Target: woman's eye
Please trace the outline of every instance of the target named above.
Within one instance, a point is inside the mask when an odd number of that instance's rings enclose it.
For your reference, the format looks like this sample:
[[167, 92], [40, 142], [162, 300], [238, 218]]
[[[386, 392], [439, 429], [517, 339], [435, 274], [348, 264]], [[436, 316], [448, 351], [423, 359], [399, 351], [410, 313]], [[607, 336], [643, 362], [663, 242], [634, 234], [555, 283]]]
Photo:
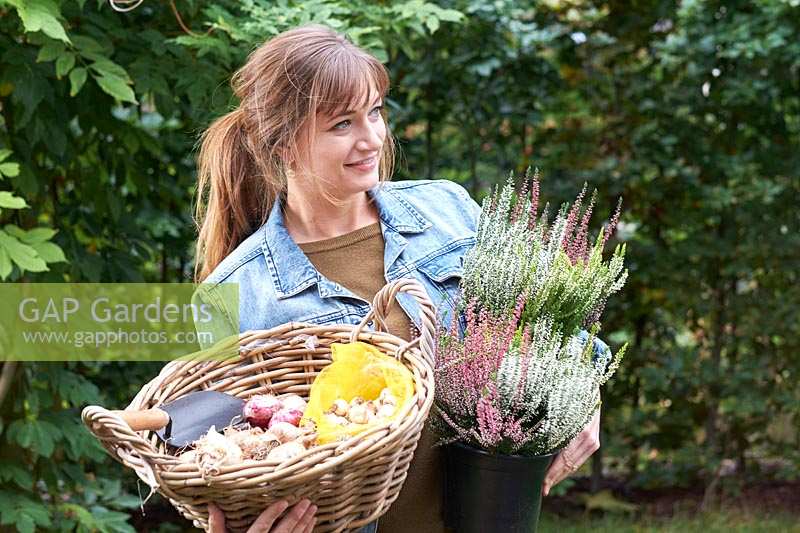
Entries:
[[[340, 122], [333, 126], [333, 129], [345, 129], [351, 125], [351, 120], [348, 119]], [[370, 111], [370, 115], [379, 116], [383, 106], [377, 106]]]

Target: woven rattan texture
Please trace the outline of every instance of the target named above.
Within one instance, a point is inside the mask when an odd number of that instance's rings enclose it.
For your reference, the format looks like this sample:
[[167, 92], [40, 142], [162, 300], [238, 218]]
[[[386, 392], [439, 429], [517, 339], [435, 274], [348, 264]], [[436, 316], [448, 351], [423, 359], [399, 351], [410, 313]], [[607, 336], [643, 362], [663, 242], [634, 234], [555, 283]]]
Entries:
[[[247, 461], [234, 466], [222, 467], [217, 475], [203, 477], [195, 464], [181, 463], [153, 431], [135, 432], [117, 416], [100, 406], [88, 406], [82, 413], [84, 422], [113, 457], [134, 470], [141, 479], [164, 496], [197, 527], [208, 529], [207, 503], [214, 501], [224, 511], [229, 532], [244, 531], [264, 508], [274, 501], [286, 498], [291, 504], [305, 497], [318, 506], [316, 532], [353, 531], [383, 515], [399, 494], [433, 400], [434, 390], [433, 372], [435, 312], [424, 289], [416, 280], [404, 279], [388, 284], [376, 294], [372, 309], [359, 325], [315, 325], [304, 323], [288, 323], [268, 330], [243, 333], [239, 338], [240, 355], [223, 361], [175, 361], [167, 364], [155, 379], [144, 386], [126, 409], [137, 410], [152, 408], [198, 390], [216, 390], [244, 398], [257, 394], [278, 394], [295, 393], [307, 398], [315, 376], [331, 362], [331, 343], [357, 340], [371, 344], [387, 355], [399, 357], [414, 376], [415, 396], [397, 420], [360, 434], [346, 441], [311, 448], [301, 455], [279, 464], [265, 461]], [[407, 292], [416, 299], [421, 311], [421, 336], [411, 343], [385, 332], [384, 317], [399, 291]], [[376, 324], [375, 332], [364, 329], [371, 320]]]

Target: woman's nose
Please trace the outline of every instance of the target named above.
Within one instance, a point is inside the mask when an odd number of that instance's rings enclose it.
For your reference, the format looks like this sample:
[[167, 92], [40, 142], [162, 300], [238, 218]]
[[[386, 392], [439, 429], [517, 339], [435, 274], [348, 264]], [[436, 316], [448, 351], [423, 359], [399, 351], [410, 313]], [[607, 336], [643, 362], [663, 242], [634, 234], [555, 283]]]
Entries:
[[377, 150], [382, 146], [385, 136], [385, 126], [381, 120], [378, 123], [368, 124], [362, 129], [362, 133], [360, 139], [358, 140], [356, 148], [364, 151]]

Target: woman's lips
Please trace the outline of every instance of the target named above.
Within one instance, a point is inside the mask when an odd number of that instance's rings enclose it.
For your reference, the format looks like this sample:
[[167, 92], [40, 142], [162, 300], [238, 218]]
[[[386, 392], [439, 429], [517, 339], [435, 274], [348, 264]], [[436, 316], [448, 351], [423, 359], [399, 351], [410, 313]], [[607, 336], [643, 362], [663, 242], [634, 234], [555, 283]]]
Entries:
[[350, 168], [361, 171], [368, 171], [373, 169], [377, 163], [377, 157], [371, 157], [366, 159], [365, 159], [358, 162], [344, 165]]

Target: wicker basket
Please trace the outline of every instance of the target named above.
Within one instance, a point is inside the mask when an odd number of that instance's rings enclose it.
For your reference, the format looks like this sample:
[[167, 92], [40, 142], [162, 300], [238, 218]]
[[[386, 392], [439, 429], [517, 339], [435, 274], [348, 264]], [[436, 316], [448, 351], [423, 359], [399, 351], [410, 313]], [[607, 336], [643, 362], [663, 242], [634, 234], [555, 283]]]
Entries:
[[[330, 363], [330, 344], [337, 342], [362, 341], [378, 348], [382, 353], [397, 357], [412, 372], [415, 386], [415, 399], [396, 420], [364, 432], [345, 441], [314, 447], [299, 456], [279, 464], [262, 461], [247, 461], [236, 466], [222, 467], [218, 475], [202, 478], [196, 465], [180, 462], [152, 431], [135, 432], [116, 415], [100, 406], [87, 406], [82, 413], [83, 421], [113, 457], [134, 470], [141, 479], [164, 496], [197, 527], [208, 528], [207, 504], [213, 501], [223, 510], [229, 531], [244, 531], [269, 504], [284, 498], [291, 504], [305, 497], [318, 506], [316, 532], [335, 532], [356, 530], [383, 515], [398, 496], [433, 400], [434, 390], [433, 367], [435, 315], [433, 307], [423, 287], [416, 280], [402, 279], [386, 285], [375, 296], [372, 309], [358, 325], [316, 325], [305, 323], [289, 323], [267, 330], [240, 334], [240, 355], [224, 361], [174, 361], [166, 365], [155, 379], [144, 386], [127, 408], [131, 411], [152, 408], [198, 390], [216, 390], [244, 398], [257, 394], [297, 393], [307, 399], [314, 377]], [[401, 290], [415, 297], [421, 312], [421, 336], [410, 343], [384, 331], [387, 310]], [[376, 325], [375, 331], [364, 330], [372, 319]]]

